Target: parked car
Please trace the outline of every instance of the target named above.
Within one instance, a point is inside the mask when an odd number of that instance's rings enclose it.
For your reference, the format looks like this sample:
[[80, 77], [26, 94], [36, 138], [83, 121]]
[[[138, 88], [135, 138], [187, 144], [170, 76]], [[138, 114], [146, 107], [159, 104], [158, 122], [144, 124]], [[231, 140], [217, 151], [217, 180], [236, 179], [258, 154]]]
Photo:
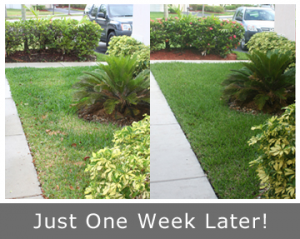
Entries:
[[83, 16], [88, 16], [88, 15], [90, 12], [92, 8], [93, 4], [87, 4], [84, 11], [83, 12]]
[[254, 34], [261, 32], [267, 32], [274, 31], [274, 27], [275, 11], [271, 8], [248, 7], [241, 7], [236, 10], [236, 11], [233, 17], [233, 20], [239, 22], [244, 26], [245, 30], [244, 38], [241, 41], [241, 46], [242, 50], [247, 50], [246, 44]]
[[88, 14], [90, 21], [94, 21], [100, 25], [103, 30], [101, 34], [101, 38], [100, 41], [106, 42], [107, 46], [111, 38], [115, 36], [120, 36], [124, 35], [131, 36], [132, 32], [133, 12], [133, 4], [94, 4]]

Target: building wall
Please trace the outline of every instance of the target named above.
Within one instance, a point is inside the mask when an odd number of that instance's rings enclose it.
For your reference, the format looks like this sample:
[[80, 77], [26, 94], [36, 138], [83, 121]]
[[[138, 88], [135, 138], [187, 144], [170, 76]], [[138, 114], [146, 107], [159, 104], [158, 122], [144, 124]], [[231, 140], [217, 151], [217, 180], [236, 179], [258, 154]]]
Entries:
[[276, 4], [275, 7], [275, 32], [279, 34], [284, 36], [290, 40], [295, 41], [296, 36], [295, 38], [296, 33], [295, 29], [296, 11], [296, 5], [294, 4]]
[[133, 27], [132, 37], [133, 37], [139, 41], [143, 42], [146, 45], [150, 45], [150, 26], [149, 22], [150, 16], [150, 4], [134, 4], [133, 7], [133, 24], [132, 29]]
[[150, 11], [153, 12], [164, 12], [164, 8], [163, 4], [150, 4]]

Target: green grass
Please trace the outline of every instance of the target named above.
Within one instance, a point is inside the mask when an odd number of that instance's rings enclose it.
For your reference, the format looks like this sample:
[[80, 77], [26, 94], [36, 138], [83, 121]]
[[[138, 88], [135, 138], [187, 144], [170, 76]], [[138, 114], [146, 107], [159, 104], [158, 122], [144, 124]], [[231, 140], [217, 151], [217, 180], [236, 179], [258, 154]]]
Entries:
[[[164, 12], [150, 12], [150, 19], [155, 20], [157, 18], [164, 18]], [[203, 12], [206, 14], [215, 15], [213, 16], [218, 16], [233, 15], [233, 13], [227, 12], [221, 13], [217, 13]], [[178, 15], [176, 14], [170, 14], [169, 12], [168, 17], [169, 18], [174, 17], [178, 17]], [[201, 11], [200, 13], [202, 13]]]
[[[5, 19], [18, 19], [22, 17], [21, 9], [7, 9], [7, 18]], [[53, 13], [53, 11], [39, 11], [39, 18], [40, 18], [48, 16], [60, 17], [69, 16], [68, 14], [63, 14], [59, 12], [54, 12], [54, 16]], [[26, 19], [35, 18], [34, 14], [31, 11], [27, 10], [26, 11]], [[72, 14], [72, 16], [80, 16], [83, 14]]]
[[248, 54], [244, 52], [234, 51], [232, 52], [235, 53], [237, 56], [237, 60], [249, 60], [249, 58], [247, 56]]
[[[164, 12], [150, 12], [150, 19], [155, 20], [157, 19], [155, 18], [164, 18]], [[176, 14], [168, 14], [168, 18], [174, 17], [178, 17], [178, 15]]]
[[105, 62], [106, 60], [107, 55], [96, 52], [93, 53], [95, 54], [97, 58], [96, 61], [101, 62]]
[[230, 69], [241, 69], [242, 63], [203, 64], [181, 63], [157, 63], [151, 65], [151, 70], [170, 106], [187, 137], [192, 147], [208, 177], [215, 191], [219, 198], [234, 199], [254, 198], [259, 193], [259, 181], [256, 175], [255, 169], [249, 167], [249, 162], [257, 158], [256, 148], [248, 146], [247, 142], [255, 133], [250, 127], [261, 124], [270, 116], [266, 115], [256, 115], [240, 113], [230, 109], [224, 102], [220, 100], [221, 94], [221, 88], [220, 84], [226, 77], [230, 73]]
[[72, 94], [73, 90], [71, 86], [78, 81], [77, 78], [84, 71], [94, 70], [97, 66], [91, 67], [40, 68], [20, 68], [6, 69], [6, 76], [9, 82], [13, 98], [16, 104], [32, 154], [42, 188], [46, 197], [59, 199], [66, 198], [71, 199], [80, 198], [84, 198], [84, 190], [88, 183], [89, 177], [84, 172], [86, 164], [85, 157], [91, 157], [91, 154], [106, 146], [111, 147], [112, 145], [113, 133], [120, 128], [114, 125], [110, 125], [97, 123], [90, 123], [78, 118], [76, 113], [76, 109], [69, 107], [72, 102]]

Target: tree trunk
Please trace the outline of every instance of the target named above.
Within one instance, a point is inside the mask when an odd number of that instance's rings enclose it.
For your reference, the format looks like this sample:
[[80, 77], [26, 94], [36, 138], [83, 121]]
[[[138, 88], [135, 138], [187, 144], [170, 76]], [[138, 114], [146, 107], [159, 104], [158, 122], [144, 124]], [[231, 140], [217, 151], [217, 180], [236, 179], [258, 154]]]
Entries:
[[204, 17], [204, 3], [202, 6], [202, 17]]
[[7, 18], [7, 14], [6, 3], [5, 6], [5, 18]]
[[70, 15], [70, 5], [69, 3], [68, 15]]
[[168, 18], [168, 5], [166, 4], [164, 4], [164, 18]]
[[26, 19], [26, 13], [25, 4], [21, 4], [22, 20], [25, 21]]

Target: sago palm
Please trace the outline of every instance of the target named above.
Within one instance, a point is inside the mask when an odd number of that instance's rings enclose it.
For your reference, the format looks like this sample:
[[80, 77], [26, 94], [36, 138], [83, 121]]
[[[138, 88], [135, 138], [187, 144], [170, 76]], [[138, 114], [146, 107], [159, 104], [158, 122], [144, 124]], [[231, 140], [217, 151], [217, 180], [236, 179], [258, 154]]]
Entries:
[[239, 70], [231, 70], [234, 72], [229, 75], [227, 79], [222, 82], [223, 87], [223, 94], [222, 98], [226, 100], [233, 101], [235, 100], [242, 104], [254, 101], [260, 111], [261, 110], [271, 112], [275, 112], [281, 109], [282, 107], [294, 102], [295, 96], [295, 68], [292, 68], [286, 71], [286, 70], [290, 63], [290, 52], [280, 53], [278, 50], [269, 51], [267, 54], [260, 52], [254, 52], [247, 57], [252, 61], [249, 63], [244, 63], [244, 67]]
[[150, 104], [150, 73], [149, 69], [144, 70], [135, 77], [134, 78], [134, 73], [137, 62], [135, 58], [130, 59], [130, 56], [122, 57], [117, 57], [111, 56], [106, 58], [107, 65], [99, 64], [99, 68], [91, 72], [87, 72], [79, 78], [80, 81], [74, 84], [73, 88], [80, 89], [74, 93], [74, 99], [79, 102], [77, 103], [90, 105], [99, 102], [103, 103], [104, 109], [110, 115], [113, 111], [117, 111], [123, 114], [128, 114], [135, 115], [140, 112], [134, 107], [138, 104]]

